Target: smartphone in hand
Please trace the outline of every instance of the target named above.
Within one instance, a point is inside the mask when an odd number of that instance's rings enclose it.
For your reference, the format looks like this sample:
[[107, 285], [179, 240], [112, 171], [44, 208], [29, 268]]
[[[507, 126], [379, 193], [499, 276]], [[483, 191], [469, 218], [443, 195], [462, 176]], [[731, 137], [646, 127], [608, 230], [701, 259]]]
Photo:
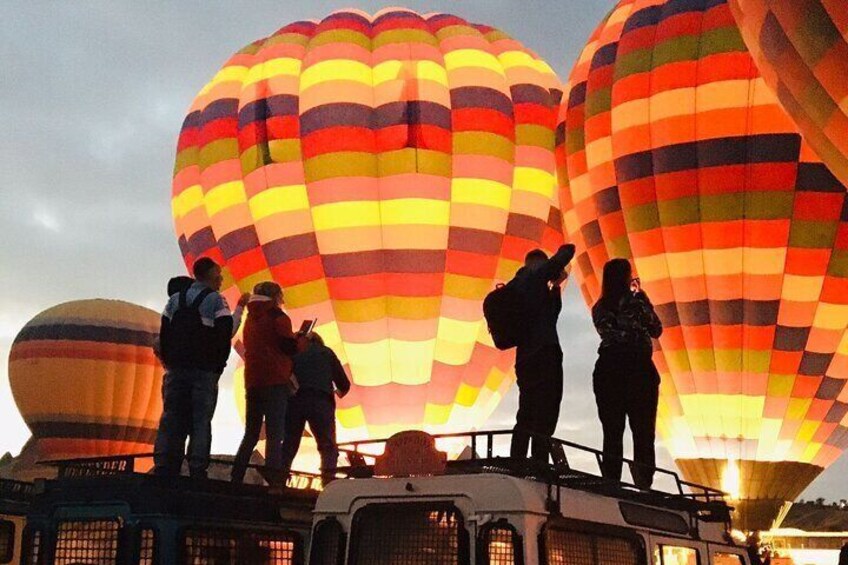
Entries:
[[641, 291], [641, 282], [639, 278], [638, 277], [632, 279], [630, 285], [630, 289], [633, 294], [639, 294]]

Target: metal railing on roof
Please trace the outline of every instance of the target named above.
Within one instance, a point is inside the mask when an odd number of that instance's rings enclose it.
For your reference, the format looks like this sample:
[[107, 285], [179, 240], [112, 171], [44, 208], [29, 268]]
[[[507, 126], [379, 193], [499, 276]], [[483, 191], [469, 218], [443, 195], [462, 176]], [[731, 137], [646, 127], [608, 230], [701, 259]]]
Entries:
[[[550, 458], [546, 463], [527, 458], [515, 459], [498, 453], [507, 445], [497, 446], [497, 439], [511, 438], [513, 430], [491, 430], [433, 435], [437, 443], [453, 444], [453, 450], [464, 447], [464, 458], [448, 461], [446, 472], [450, 474], [467, 473], [500, 473], [545, 483], [550, 485], [580, 490], [693, 512], [706, 519], [727, 522], [731, 508], [726, 504], [727, 494], [718, 489], [684, 480], [677, 472], [663, 468], [647, 467], [629, 459], [622, 459], [623, 466], [629, 470], [631, 476], [639, 469], [652, 471], [657, 478], [654, 483], [663, 482], [670, 487], [664, 490], [659, 488], [643, 489], [628, 481], [612, 481], [603, 478], [601, 471], [605, 457], [603, 451], [558, 438], [533, 437], [532, 441], [548, 442]], [[388, 439], [355, 441], [339, 444], [340, 452], [345, 453], [351, 463], [350, 467], [340, 469], [341, 474], [354, 478], [373, 476], [373, 463], [382, 452]], [[574, 459], [592, 460], [596, 466], [595, 470], [580, 469], [570, 463]]]

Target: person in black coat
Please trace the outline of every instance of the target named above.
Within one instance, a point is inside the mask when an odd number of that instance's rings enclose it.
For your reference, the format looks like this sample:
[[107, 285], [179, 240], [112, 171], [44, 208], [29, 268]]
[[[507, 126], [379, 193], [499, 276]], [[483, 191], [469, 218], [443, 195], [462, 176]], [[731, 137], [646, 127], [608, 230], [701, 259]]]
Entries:
[[661, 336], [662, 325], [647, 295], [640, 287], [638, 279], [632, 279], [632, 270], [629, 261], [622, 259], [612, 259], [604, 267], [601, 297], [594, 306], [592, 312], [593, 322], [601, 338], [598, 358], [593, 375], [593, 386], [603, 431], [603, 450], [602, 473], [605, 478], [615, 481], [621, 480], [623, 449], [623, 437], [626, 420], [628, 419], [633, 437], [635, 466], [631, 470], [636, 487], [647, 489], [652, 485], [655, 466], [655, 432], [660, 378], [652, 359], [653, 340]]
[[564, 269], [574, 256], [575, 248], [569, 244], [561, 247], [551, 259], [541, 250], [532, 250], [525, 258], [525, 264], [517, 273], [514, 279], [521, 294], [526, 311], [525, 336], [516, 346], [516, 373], [519, 392], [519, 406], [512, 438], [510, 453], [512, 458], [526, 458], [531, 436], [535, 438], [532, 444], [532, 459], [547, 463], [549, 454], [549, 443], [543, 439], [553, 435], [557, 424], [563, 392], [563, 356], [556, 325], [562, 307], [561, 286], [566, 277]]

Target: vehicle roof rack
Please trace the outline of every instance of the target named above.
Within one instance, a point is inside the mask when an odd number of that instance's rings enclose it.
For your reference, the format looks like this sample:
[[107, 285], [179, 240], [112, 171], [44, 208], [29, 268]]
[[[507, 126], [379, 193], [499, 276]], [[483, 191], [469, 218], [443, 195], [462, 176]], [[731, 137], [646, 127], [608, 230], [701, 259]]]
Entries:
[[[76, 479], [89, 480], [108, 478], [148, 477], [153, 481], [161, 479], [180, 484], [181, 488], [189, 488], [195, 490], [230, 492], [241, 490], [245, 492], [264, 491], [269, 488], [269, 484], [233, 484], [228, 480], [210, 477], [210, 480], [197, 481], [185, 476], [173, 477], [159, 477], [151, 473], [153, 453], [136, 454], [40, 461], [40, 464], [57, 468], [57, 479], [62, 480]], [[320, 488], [321, 477], [317, 474], [292, 470], [290, 474], [285, 490], [290, 492], [305, 491], [314, 495]], [[221, 467], [227, 477], [234, 463], [233, 459], [213, 458], [209, 459], [212, 467]], [[266, 481], [266, 467], [249, 463], [247, 469], [256, 471], [262, 479]]]
[[[602, 451], [558, 438], [537, 438], [549, 442], [552, 462], [541, 462], [527, 458], [517, 459], [496, 455], [496, 440], [510, 438], [513, 430], [493, 430], [431, 435], [437, 441], [453, 442], [454, 447], [465, 446], [464, 458], [447, 462], [445, 474], [498, 473], [543, 483], [551, 487], [551, 507], [559, 508], [559, 488], [574, 489], [686, 512], [695, 519], [707, 522], [718, 522], [729, 524], [731, 508], [726, 501], [727, 494], [717, 489], [683, 480], [677, 472], [660, 468], [653, 468], [654, 473], [674, 485], [669, 490], [641, 489], [629, 482], [604, 479], [600, 472], [604, 457]], [[388, 439], [355, 441], [340, 444], [340, 451], [347, 455], [350, 465], [339, 469], [340, 475], [351, 478], [374, 477], [374, 461], [384, 450]], [[569, 451], [584, 460], [589, 456], [597, 466], [597, 472], [578, 469], [569, 462]], [[624, 458], [623, 463], [632, 473], [640, 464]]]

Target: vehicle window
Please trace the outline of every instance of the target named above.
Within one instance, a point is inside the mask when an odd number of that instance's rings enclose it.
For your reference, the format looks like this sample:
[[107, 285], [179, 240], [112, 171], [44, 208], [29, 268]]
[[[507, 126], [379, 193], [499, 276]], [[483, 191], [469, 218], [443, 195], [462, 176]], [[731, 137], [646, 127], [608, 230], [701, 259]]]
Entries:
[[0, 563], [5, 564], [10, 563], [14, 557], [15, 539], [15, 525], [13, 522], [6, 520], [0, 520]]
[[156, 561], [155, 556], [156, 534], [154, 530], [149, 528], [143, 528], [140, 532], [138, 565], [155, 565]]
[[664, 545], [659, 545], [655, 551], [655, 563], [662, 565], [699, 565], [699, 558], [697, 549], [688, 547]]
[[310, 565], [338, 565], [343, 563], [344, 555], [343, 556], [345, 543], [343, 530], [341, 524], [335, 519], [329, 518], [321, 521], [316, 527], [313, 538], [309, 561]]
[[737, 554], [721, 553], [715, 553], [713, 559], [713, 565], [745, 565], [743, 560], [741, 556]]
[[117, 520], [93, 520], [89, 521], [68, 521], [59, 523], [56, 540], [54, 565], [77, 565], [81, 563], [96, 565], [108, 565], [117, 563], [121, 527]]
[[184, 537], [184, 565], [238, 564], [243, 565], [293, 565], [298, 562], [297, 557], [300, 553], [300, 538], [295, 534], [283, 532], [259, 533], [237, 530], [212, 529], [199, 527], [186, 530]]
[[497, 523], [489, 527], [485, 528], [481, 534], [481, 542], [483, 560], [481, 565], [515, 565], [522, 562], [521, 558], [519, 555], [520, 550], [517, 533], [515, 532], [514, 528], [504, 521], [503, 523]]
[[547, 565], [637, 565], [639, 561], [639, 554], [637, 546], [630, 540], [618, 537], [552, 528], [547, 528], [545, 534], [545, 554]]
[[370, 504], [356, 512], [351, 535], [350, 565], [463, 565], [469, 562], [467, 535], [461, 513], [451, 505], [409, 503], [405, 504]]
[[42, 532], [39, 530], [27, 528], [24, 534], [24, 556], [21, 562], [24, 565], [41, 565], [42, 540]]

